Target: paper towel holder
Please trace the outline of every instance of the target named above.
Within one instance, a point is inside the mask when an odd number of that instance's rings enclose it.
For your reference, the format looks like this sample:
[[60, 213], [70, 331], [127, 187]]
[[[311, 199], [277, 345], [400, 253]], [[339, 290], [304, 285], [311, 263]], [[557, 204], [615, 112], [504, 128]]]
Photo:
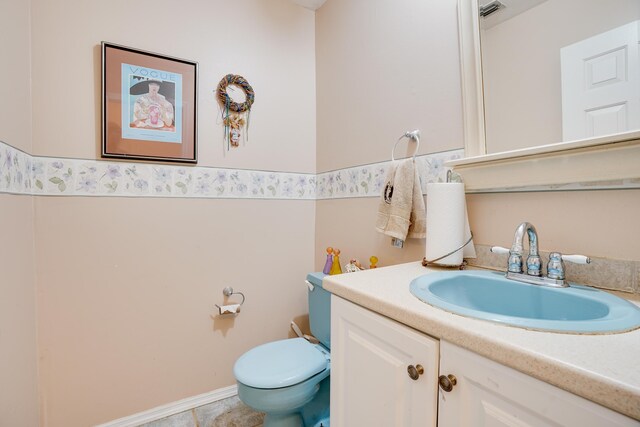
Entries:
[[[453, 254], [459, 251], [464, 249], [473, 239], [473, 231], [470, 232], [471, 235], [467, 241], [463, 245], [444, 255], [432, 260], [427, 260], [425, 256], [422, 261], [422, 266], [427, 268], [431, 264], [441, 266], [435, 263], [438, 261], [448, 257]], [[466, 267], [467, 263], [464, 259], [461, 265], [457, 266], [461, 271]]]
[[420, 143], [420, 130], [417, 129], [412, 131], [408, 131], [400, 137], [393, 147], [391, 157], [391, 161], [395, 161], [394, 153], [397, 146], [403, 139], [404, 138], [408, 138], [408, 139], [416, 141], [417, 146], [413, 156], [414, 160], [419, 149]]
[[240, 307], [245, 303], [245, 297], [243, 293], [239, 292], [234, 292], [233, 287], [226, 287], [223, 289], [223, 293], [226, 297], [230, 297], [233, 295], [239, 295], [242, 297], [242, 301], [240, 303], [232, 304], [221, 305], [215, 304], [218, 309], [220, 315], [237, 315], [240, 311]]

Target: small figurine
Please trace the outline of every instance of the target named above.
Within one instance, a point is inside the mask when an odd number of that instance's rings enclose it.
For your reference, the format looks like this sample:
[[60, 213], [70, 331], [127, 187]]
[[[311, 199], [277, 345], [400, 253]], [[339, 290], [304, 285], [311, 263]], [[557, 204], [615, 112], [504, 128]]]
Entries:
[[349, 263], [345, 267], [346, 272], [349, 273], [355, 272], [363, 270], [363, 269], [360, 263], [355, 259], [351, 259]]
[[370, 262], [370, 269], [377, 268], [378, 258], [375, 256], [371, 256], [369, 260]]
[[329, 274], [331, 270], [333, 262], [332, 253], [333, 255], [333, 248], [331, 247], [327, 247], [326, 251], [327, 253], [327, 257], [325, 265], [323, 271], [324, 274]]
[[342, 270], [340, 264], [340, 258], [339, 260], [340, 250], [338, 249], [334, 249], [333, 252], [334, 256], [333, 257], [333, 263], [329, 273], [331, 275], [342, 274]]

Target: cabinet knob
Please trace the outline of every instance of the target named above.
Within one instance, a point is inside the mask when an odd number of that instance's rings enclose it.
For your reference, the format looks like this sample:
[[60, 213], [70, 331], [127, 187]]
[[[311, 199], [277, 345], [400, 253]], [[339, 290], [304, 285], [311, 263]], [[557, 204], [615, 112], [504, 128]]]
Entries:
[[452, 391], [454, 386], [457, 384], [457, 380], [455, 376], [451, 374], [447, 375], [447, 376], [443, 375], [439, 376], [439, 385], [443, 391], [447, 392], [451, 392]]
[[424, 374], [424, 369], [422, 365], [418, 364], [416, 366], [410, 365], [407, 367], [407, 371], [409, 376], [412, 380], [418, 380], [420, 375]]

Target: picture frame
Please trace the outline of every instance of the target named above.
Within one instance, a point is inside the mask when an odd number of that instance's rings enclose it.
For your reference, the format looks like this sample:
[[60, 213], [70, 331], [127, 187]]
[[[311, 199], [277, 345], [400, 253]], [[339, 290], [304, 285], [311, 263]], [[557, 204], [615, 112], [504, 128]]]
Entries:
[[198, 67], [197, 62], [140, 50], [103, 41], [101, 45], [102, 49], [102, 157], [135, 160], [197, 163], [197, 113]]

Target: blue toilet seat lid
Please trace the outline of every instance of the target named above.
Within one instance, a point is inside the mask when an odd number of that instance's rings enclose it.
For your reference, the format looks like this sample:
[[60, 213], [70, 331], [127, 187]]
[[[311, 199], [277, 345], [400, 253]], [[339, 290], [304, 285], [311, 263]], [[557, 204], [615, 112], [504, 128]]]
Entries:
[[296, 338], [271, 342], [254, 348], [243, 354], [236, 362], [234, 366], [234, 373], [236, 380], [245, 385], [256, 388], [271, 389], [286, 387], [300, 383], [323, 371], [328, 366], [328, 360], [322, 352], [303, 338]]

